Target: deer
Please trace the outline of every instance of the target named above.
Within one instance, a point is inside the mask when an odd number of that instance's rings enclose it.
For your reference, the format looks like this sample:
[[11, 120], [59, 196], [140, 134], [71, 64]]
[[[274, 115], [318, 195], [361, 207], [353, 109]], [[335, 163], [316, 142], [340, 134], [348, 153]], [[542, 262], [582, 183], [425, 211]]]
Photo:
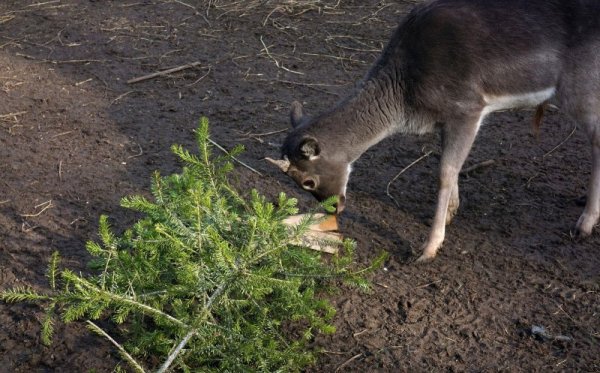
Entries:
[[303, 189], [311, 193], [319, 200], [337, 195], [336, 214], [342, 213], [346, 203], [346, 190], [353, 164], [366, 150], [392, 135], [417, 135], [441, 130], [441, 149], [437, 203], [430, 231], [417, 262], [433, 260], [444, 240], [446, 225], [450, 224], [460, 204], [458, 176], [480, 128], [490, 113], [510, 109], [539, 108], [550, 104], [557, 107], [585, 130], [592, 146], [592, 167], [585, 208], [574, 226], [574, 233], [581, 237], [589, 236], [600, 218], [600, 0], [433, 0], [416, 6], [398, 25], [385, 48], [353, 91], [332, 108], [314, 117], [304, 116], [302, 103], [292, 102], [290, 114], [292, 129], [283, 142], [280, 159], [267, 159], [289, 176]]

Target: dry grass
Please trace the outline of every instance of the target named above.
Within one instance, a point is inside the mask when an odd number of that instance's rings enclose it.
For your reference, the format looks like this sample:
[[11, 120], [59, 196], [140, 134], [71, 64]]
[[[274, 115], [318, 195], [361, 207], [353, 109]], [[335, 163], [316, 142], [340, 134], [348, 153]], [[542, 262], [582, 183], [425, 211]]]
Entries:
[[[249, 69], [246, 79], [255, 79], [293, 86], [302, 86], [328, 94], [338, 95], [336, 87], [348, 85], [351, 81], [339, 80], [334, 83], [316, 82], [310, 79], [310, 71], [306, 70], [306, 66], [310, 66], [310, 60], [333, 60], [337, 65], [339, 70], [347, 72], [352, 77], [357, 65], [363, 70], [383, 48], [385, 40], [376, 40], [361, 38], [354, 35], [352, 30], [365, 24], [371, 24], [382, 30], [382, 35], [387, 35], [390, 29], [395, 27], [395, 19], [392, 15], [398, 8], [398, 4], [389, 1], [365, 2], [359, 5], [345, 4], [340, 0], [208, 0], [203, 5], [207, 20], [225, 17], [238, 18], [250, 16], [263, 19], [257, 27], [259, 34], [260, 47], [255, 54], [249, 54], [242, 56], [234, 56], [233, 60], [243, 65], [240, 60], [262, 58], [270, 60], [279, 71], [276, 76], [271, 76], [263, 71], [251, 74]], [[301, 16], [309, 13], [325, 15], [322, 32], [316, 33], [303, 27]], [[322, 50], [302, 50], [302, 40], [306, 38], [318, 38], [322, 40]], [[214, 31], [207, 30], [206, 33], [213, 35]], [[323, 87], [334, 87], [329, 89]]]
[[315, 10], [320, 11], [325, 10], [336, 9], [340, 4], [340, 0], [325, 1], [319, 0], [237, 0], [228, 1], [210, 0], [208, 2], [208, 8], [213, 8], [227, 11], [244, 12], [254, 11], [258, 8], [265, 9], [272, 9], [270, 13], [278, 11], [290, 14], [300, 14], [308, 11]]

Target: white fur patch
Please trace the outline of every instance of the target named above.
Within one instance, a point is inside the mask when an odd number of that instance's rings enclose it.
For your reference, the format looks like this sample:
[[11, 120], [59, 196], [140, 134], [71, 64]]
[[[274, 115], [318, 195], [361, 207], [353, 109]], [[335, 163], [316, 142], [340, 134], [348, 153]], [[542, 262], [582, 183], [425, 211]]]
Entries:
[[346, 179], [344, 186], [343, 192], [344, 198], [346, 195], [346, 191], [349, 178], [350, 174], [352, 171], [352, 164], [348, 164], [347, 169], [347, 174], [345, 175]]
[[484, 95], [484, 99], [486, 103], [482, 113], [484, 116], [492, 112], [509, 109], [518, 108], [523, 108], [536, 106], [548, 100], [554, 95], [556, 91], [555, 86], [544, 90], [522, 94], [496, 96], [488, 95]]

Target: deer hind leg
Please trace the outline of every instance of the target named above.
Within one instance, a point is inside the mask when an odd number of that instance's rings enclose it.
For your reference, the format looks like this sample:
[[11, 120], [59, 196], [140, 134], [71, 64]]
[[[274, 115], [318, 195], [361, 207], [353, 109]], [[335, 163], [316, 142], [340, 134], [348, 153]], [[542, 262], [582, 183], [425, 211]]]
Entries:
[[437, 205], [434, 219], [430, 234], [428, 239], [424, 246], [423, 253], [416, 261], [424, 261], [432, 259], [436, 256], [437, 251], [442, 244], [445, 236], [445, 225], [455, 213], [459, 203], [458, 194], [458, 175], [475, 139], [482, 117], [481, 115], [474, 118], [468, 118], [458, 121], [447, 122], [444, 127], [443, 137], [442, 152], [440, 167], [439, 188]]
[[452, 187], [449, 200], [446, 217], [445, 222], [446, 225], [449, 225], [456, 214], [457, 211], [460, 204], [459, 194], [458, 179], [453, 187]]
[[587, 131], [590, 137], [592, 148], [592, 168], [591, 177], [589, 184], [586, 205], [582, 214], [575, 225], [576, 233], [580, 236], [585, 237], [591, 234], [594, 227], [598, 223], [600, 216], [600, 114], [595, 116], [593, 121], [587, 122]]
[[[445, 224], [449, 225], [456, 214], [460, 204], [459, 194], [458, 179], [457, 182], [452, 186], [446, 215]], [[442, 132], [442, 148], [445, 148], [447, 143], [447, 136], [443, 130]]]

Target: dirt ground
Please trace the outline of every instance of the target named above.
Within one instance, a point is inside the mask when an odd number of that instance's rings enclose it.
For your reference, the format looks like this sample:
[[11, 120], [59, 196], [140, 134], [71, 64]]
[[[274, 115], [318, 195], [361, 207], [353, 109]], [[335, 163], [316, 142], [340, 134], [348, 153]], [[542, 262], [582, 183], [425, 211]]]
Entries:
[[[113, 225], [124, 229], [136, 216], [118, 206], [121, 196], [146, 192], [154, 169], [164, 174], [179, 171], [169, 145], [179, 143], [194, 149], [192, 132], [202, 114], [211, 119], [213, 139], [227, 149], [240, 142], [248, 149], [240, 158], [263, 175], [239, 166], [235, 173], [237, 183], [274, 197], [280, 190], [297, 197], [305, 210], [316, 203], [262, 158], [275, 156], [288, 128], [289, 102], [301, 99], [310, 115], [325, 110], [351, 90], [377, 56], [398, 21], [416, 1], [366, 0], [195, 1], [159, 0], [98, 1], [54, 0], [3, 0], [0, 7], [0, 289], [26, 285], [46, 289], [45, 269], [51, 252], [58, 249], [68, 267], [84, 270], [88, 258], [83, 243], [96, 237], [99, 214], [109, 214]], [[494, 163], [460, 176], [461, 206], [437, 259], [423, 266], [409, 263], [426, 237], [435, 204], [440, 136], [389, 138], [370, 150], [356, 163], [348, 188], [347, 208], [341, 218], [342, 232], [358, 241], [359, 261], [365, 263], [383, 249], [392, 254], [385, 267], [375, 274], [372, 294], [346, 291], [331, 297], [338, 310], [335, 335], [316, 338], [314, 345], [324, 350], [312, 371], [600, 371], [600, 228], [587, 241], [573, 241], [568, 232], [580, 214], [590, 170], [590, 149], [581, 129], [558, 112], [547, 113], [538, 139], [531, 135], [531, 111], [494, 114], [483, 127], [465, 167], [493, 159]], [[0, 304], [0, 372], [109, 372], [120, 361], [108, 342], [89, 333], [82, 324], [58, 325], [54, 345], [45, 348], [40, 342], [38, 321], [43, 312], [34, 306]], [[126, 82], [133, 78], [194, 62], [193, 68], [135, 83]], [[398, 172], [430, 150], [434, 152], [403, 173], [389, 188], [396, 203], [386, 193], [386, 185]], [[536, 326], [543, 327], [551, 337], [545, 338], [531, 331]]]

